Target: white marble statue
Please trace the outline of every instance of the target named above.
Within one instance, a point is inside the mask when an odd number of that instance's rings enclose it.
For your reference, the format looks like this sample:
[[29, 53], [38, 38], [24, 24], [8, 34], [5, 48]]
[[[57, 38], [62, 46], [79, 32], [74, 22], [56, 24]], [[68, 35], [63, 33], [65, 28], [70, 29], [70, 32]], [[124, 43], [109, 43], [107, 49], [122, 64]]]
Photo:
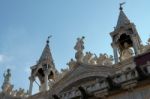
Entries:
[[11, 69], [7, 69], [7, 73], [4, 73], [3, 75], [4, 79], [4, 83], [7, 84], [11, 83], [10, 82], [11, 75], [10, 70]]
[[85, 37], [84, 36], [81, 38], [77, 38], [77, 40], [76, 44], [74, 48], [76, 51], [83, 51], [84, 47], [84, 41], [83, 41]]
[[13, 84], [12, 86], [10, 82], [11, 76], [10, 69], [7, 69], [7, 73], [5, 73], [3, 74], [4, 80], [2, 87], [3, 92], [5, 92], [9, 94], [10, 94], [11, 90], [12, 92], [13, 86]]
[[76, 51], [75, 57], [78, 63], [82, 63], [84, 54], [83, 53], [84, 45], [84, 41], [83, 41], [85, 37], [84, 36], [81, 38], [77, 38], [77, 40], [76, 44], [74, 48], [77, 52]]
[[11, 77], [10, 69], [7, 69], [7, 72], [3, 74], [4, 80], [2, 87], [2, 91], [8, 95], [15, 97], [25, 97], [29, 94], [27, 93], [26, 92], [25, 94], [24, 89], [20, 88], [19, 90], [15, 90], [13, 89], [14, 85], [12, 85], [10, 81]]
[[120, 56], [121, 60], [121, 61], [125, 60], [133, 56], [133, 50], [129, 48], [129, 46], [127, 42], [125, 42], [124, 45], [124, 49], [121, 53], [121, 58]]

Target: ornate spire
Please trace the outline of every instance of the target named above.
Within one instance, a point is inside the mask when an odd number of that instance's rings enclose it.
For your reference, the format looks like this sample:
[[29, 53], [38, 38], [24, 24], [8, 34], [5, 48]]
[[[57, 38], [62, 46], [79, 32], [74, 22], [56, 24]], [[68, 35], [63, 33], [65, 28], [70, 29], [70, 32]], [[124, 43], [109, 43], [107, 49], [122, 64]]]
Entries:
[[118, 19], [116, 27], [116, 29], [122, 27], [120, 26], [124, 26], [126, 24], [130, 23], [130, 21], [123, 11], [123, 9], [122, 5], [126, 4], [125, 3], [125, 2], [121, 3], [120, 2], [120, 6], [119, 10], [120, 8], [120, 13]]
[[52, 55], [49, 47], [49, 39], [53, 36], [48, 36], [46, 43], [46, 45], [39, 60], [39, 63], [43, 62], [47, 62], [49, 64], [54, 66]]
[[33, 79], [37, 76], [39, 78], [40, 84], [40, 88], [39, 90], [40, 92], [48, 90], [49, 86], [48, 88], [48, 84], [50, 79], [55, 80], [57, 76], [58, 72], [56, 68], [55, 67], [55, 63], [54, 65], [53, 59], [50, 48], [49, 47], [49, 39], [53, 36], [48, 36], [47, 40], [46, 41], [46, 45], [39, 60], [37, 64], [31, 67], [32, 70], [30, 80], [30, 84], [29, 91], [30, 95], [32, 93], [33, 81], [36, 79]]

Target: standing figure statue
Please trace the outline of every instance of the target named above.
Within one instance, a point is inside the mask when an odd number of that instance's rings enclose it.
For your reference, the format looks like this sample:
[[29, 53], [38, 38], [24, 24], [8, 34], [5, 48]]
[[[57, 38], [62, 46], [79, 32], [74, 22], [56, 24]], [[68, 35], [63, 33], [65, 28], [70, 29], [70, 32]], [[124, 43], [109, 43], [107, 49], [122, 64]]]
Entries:
[[77, 62], [81, 63], [83, 59], [83, 55], [84, 57], [83, 53], [84, 45], [84, 41], [83, 41], [85, 37], [83, 35], [82, 38], [77, 38], [77, 42], [74, 48], [77, 52], [76, 51], [75, 57], [77, 61]]
[[7, 69], [7, 73], [4, 73], [3, 75], [4, 79], [4, 83], [7, 84], [11, 83], [10, 82], [11, 75], [10, 70], [11, 69]]
[[84, 47], [84, 41], [83, 41], [85, 37], [83, 35], [82, 38], [77, 38], [77, 40], [76, 44], [74, 48], [77, 52], [79, 51], [83, 51]]
[[129, 46], [127, 42], [125, 42], [124, 45], [124, 49], [121, 54], [121, 58], [120, 56], [121, 60], [121, 61], [125, 60], [133, 56], [133, 50], [129, 48]]
[[7, 69], [7, 73], [5, 73], [3, 74], [4, 80], [2, 87], [3, 92], [11, 93], [10, 92], [12, 91], [13, 87], [13, 84], [12, 86], [10, 82], [11, 76], [10, 69]]

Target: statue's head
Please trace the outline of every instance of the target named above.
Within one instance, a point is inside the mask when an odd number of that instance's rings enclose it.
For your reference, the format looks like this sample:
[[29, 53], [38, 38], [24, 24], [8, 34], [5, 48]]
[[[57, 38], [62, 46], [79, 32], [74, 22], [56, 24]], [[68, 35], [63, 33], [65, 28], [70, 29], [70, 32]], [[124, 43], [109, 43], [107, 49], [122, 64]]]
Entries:
[[79, 39], [81, 38], [77, 38], [77, 41], [81, 40]]
[[7, 73], [10, 73], [10, 69], [7, 69]]
[[129, 45], [126, 41], [124, 44], [125, 49], [126, 48], [130, 47], [129, 46]]

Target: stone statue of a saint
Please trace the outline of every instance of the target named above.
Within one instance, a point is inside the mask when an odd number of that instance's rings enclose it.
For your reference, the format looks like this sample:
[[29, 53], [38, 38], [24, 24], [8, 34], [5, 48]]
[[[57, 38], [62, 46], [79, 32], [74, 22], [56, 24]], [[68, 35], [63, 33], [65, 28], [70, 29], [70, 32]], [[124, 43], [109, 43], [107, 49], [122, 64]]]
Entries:
[[7, 69], [7, 73], [5, 73], [3, 74], [4, 78], [4, 82], [5, 84], [9, 84], [10, 82], [11, 75], [10, 70], [11, 69]]
[[82, 63], [84, 54], [83, 53], [84, 45], [84, 41], [83, 41], [85, 37], [84, 36], [81, 38], [77, 38], [77, 40], [76, 44], [74, 48], [77, 52], [76, 51], [75, 57], [78, 63]]
[[129, 48], [129, 46], [127, 42], [125, 42], [124, 45], [124, 49], [121, 53], [121, 61], [125, 60], [133, 56], [133, 50]]
[[77, 40], [76, 44], [74, 48], [76, 51], [82, 51], [84, 48], [84, 43], [83, 39], [86, 37], [82, 36], [82, 38], [77, 38]]
[[13, 84], [12, 86], [10, 82], [11, 76], [10, 69], [7, 69], [7, 73], [5, 73], [3, 74], [4, 80], [2, 87], [3, 92], [7, 92], [9, 95], [12, 90], [13, 88]]

